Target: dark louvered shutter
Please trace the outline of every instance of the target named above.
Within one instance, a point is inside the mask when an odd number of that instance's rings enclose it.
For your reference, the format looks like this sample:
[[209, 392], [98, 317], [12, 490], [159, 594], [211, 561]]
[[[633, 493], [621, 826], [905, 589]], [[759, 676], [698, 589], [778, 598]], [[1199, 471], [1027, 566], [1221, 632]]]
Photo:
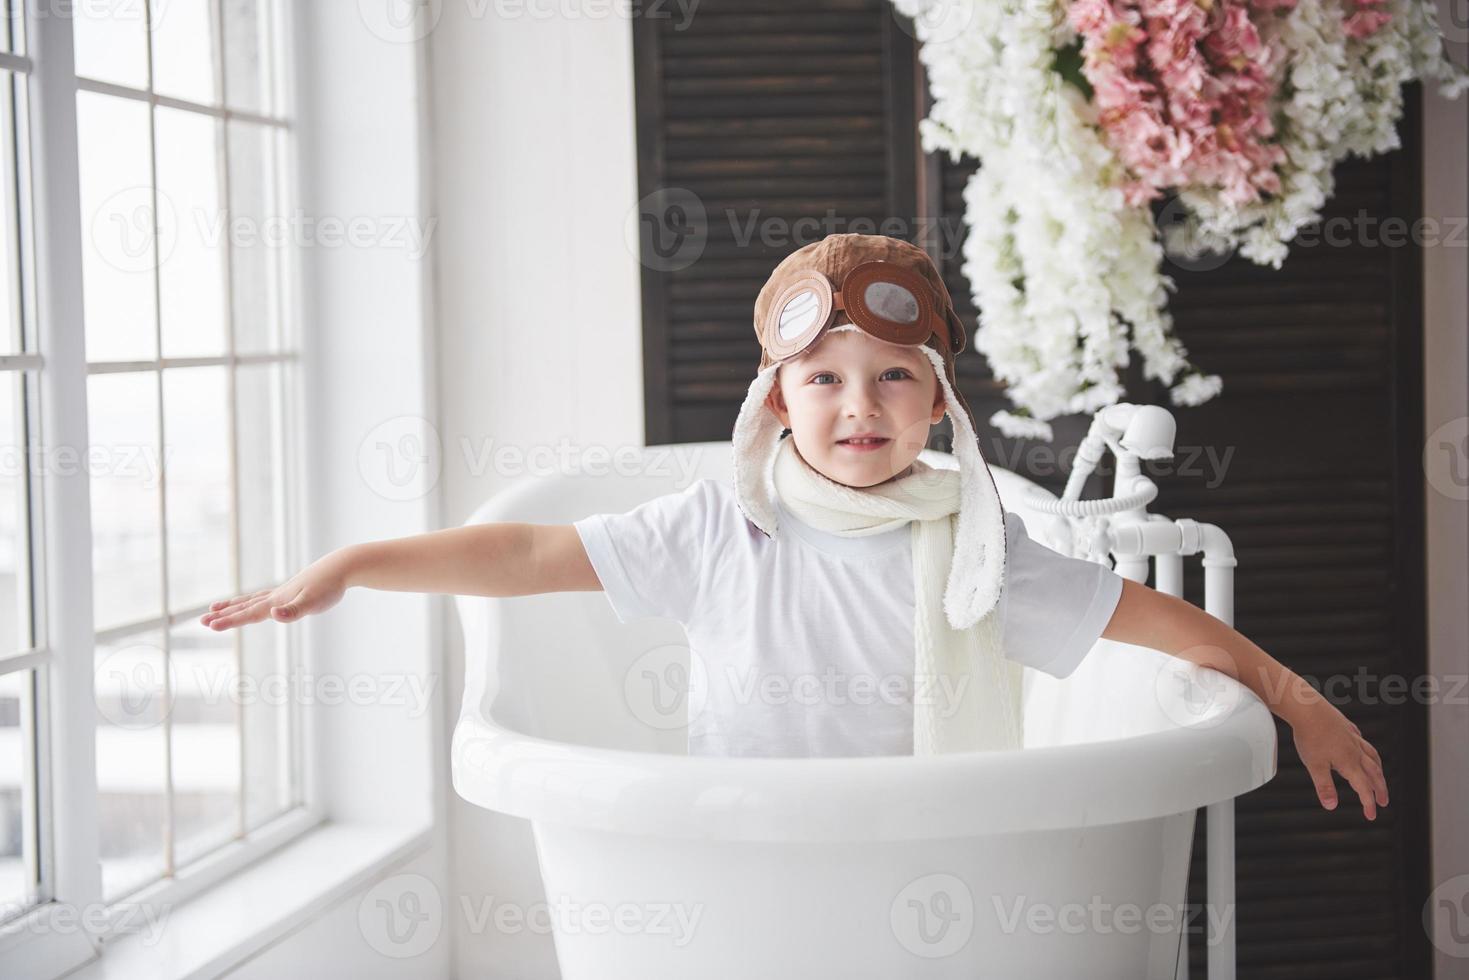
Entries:
[[[1333, 813], [1320, 808], [1286, 725], [1278, 723], [1280, 775], [1236, 807], [1239, 971], [1241, 978], [1393, 977], [1415, 980], [1431, 975], [1429, 949], [1419, 914], [1428, 895], [1426, 706], [1384, 703], [1383, 677], [1419, 678], [1426, 670], [1424, 590], [1422, 276], [1419, 246], [1383, 244], [1382, 221], [1421, 216], [1420, 89], [1407, 92], [1401, 150], [1370, 160], [1350, 159], [1337, 168], [1337, 190], [1323, 217], [1365, 230], [1346, 244], [1295, 248], [1278, 272], [1235, 258], [1214, 272], [1180, 273], [1173, 308], [1181, 337], [1196, 364], [1222, 375], [1225, 389], [1215, 402], [1179, 413], [1179, 444], [1234, 450], [1222, 480], [1182, 474], [1161, 479], [1157, 511], [1218, 523], [1229, 531], [1238, 556], [1236, 628], [1303, 677], [1351, 677], [1342, 708], [1382, 754], [1392, 803], [1366, 822], [1356, 792], [1338, 778], [1340, 803]], [[1203, 826], [1195, 841], [1191, 898], [1203, 896]], [[1195, 976], [1203, 976], [1204, 949], [1195, 939], [1191, 959]], [[1198, 574], [1184, 584], [1196, 601], [1203, 591]]]
[[[640, 195], [644, 202], [643, 287], [646, 437], [649, 444], [726, 439], [760, 360], [751, 322], [755, 297], [773, 266], [789, 252], [832, 231], [878, 231], [884, 218], [915, 215], [914, 52], [912, 37], [899, 28], [888, 0], [704, 0], [684, 28], [677, 18], [637, 18], [634, 23]], [[676, 236], [691, 195], [708, 217], [707, 231], [667, 263], [658, 261], [647, 239], [649, 233]]]
[[[1382, 703], [1378, 681], [1424, 674], [1421, 266], [1417, 246], [1353, 240], [1349, 245], [1296, 247], [1279, 271], [1234, 258], [1207, 273], [1168, 268], [1180, 287], [1172, 302], [1177, 328], [1197, 367], [1224, 376], [1224, 394], [1206, 406], [1176, 409], [1179, 454], [1171, 464], [1145, 464], [1161, 486], [1156, 512], [1216, 523], [1230, 532], [1238, 557], [1236, 627], [1296, 672], [1319, 679], [1367, 670], [1366, 703], [1342, 706], [1384, 756], [1393, 802], [1368, 824], [1349, 785], [1338, 778], [1339, 808], [1322, 811], [1282, 724], [1279, 776], [1237, 803], [1237, 936], [1240, 978], [1428, 977], [1428, 943], [1417, 918], [1428, 893], [1426, 711], [1422, 705]], [[646, 427], [649, 444], [726, 438], [759, 360], [749, 321], [755, 295], [775, 261], [825, 230], [780, 243], [737, 239], [752, 217], [786, 222], [835, 214], [847, 232], [855, 219], [933, 217], [943, 232], [927, 240], [972, 338], [956, 367], [988, 458], [1056, 490], [1066, 481], [1055, 454], [1074, 447], [1086, 430], [1082, 416], [1056, 420], [1050, 446], [1002, 438], [985, 420], [1007, 402], [972, 343], [977, 318], [961, 268], [962, 189], [975, 164], [917, 151], [914, 100], [928, 103], [911, 36], [897, 27], [888, 0], [704, 0], [686, 30], [667, 18], [634, 21], [641, 196], [678, 188], [697, 196], [710, 219], [699, 260], [681, 269], [661, 270], [643, 248]], [[1379, 228], [1384, 217], [1421, 215], [1418, 87], [1408, 88], [1401, 151], [1342, 164], [1327, 215]], [[1128, 400], [1168, 405], [1166, 393], [1133, 365], [1128, 373]], [[1203, 813], [1197, 826], [1189, 901], [1204, 900]], [[1192, 977], [1206, 976], [1200, 915], [1190, 944]], [[1189, 562], [1185, 595], [1201, 602], [1202, 578]], [[1109, 465], [1087, 487], [1090, 497], [1105, 491]], [[1228, 465], [1221, 475], [1198, 448], [1209, 447]], [[677, 224], [677, 216], [645, 212], [645, 223]]]
[[[1236, 550], [1236, 627], [1275, 658], [1308, 679], [1339, 675], [1352, 702], [1339, 704], [1382, 754], [1392, 802], [1369, 824], [1351, 787], [1338, 776], [1339, 806], [1332, 813], [1320, 808], [1287, 726], [1277, 720], [1280, 773], [1268, 785], [1236, 802], [1237, 948], [1240, 980], [1360, 977], [1418, 979], [1429, 976], [1429, 950], [1419, 917], [1428, 893], [1426, 711], [1422, 705], [1385, 703], [1383, 677], [1417, 678], [1426, 672], [1424, 581], [1421, 262], [1417, 245], [1383, 245], [1382, 222], [1393, 215], [1409, 224], [1421, 214], [1419, 88], [1408, 89], [1401, 150], [1371, 160], [1351, 159], [1337, 169], [1335, 195], [1323, 215], [1337, 230], [1293, 251], [1278, 271], [1235, 257], [1209, 271], [1167, 268], [1179, 287], [1170, 304], [1179, 334], [1198, 368], [1224, 377], [1223, 394], [1204, 406], [1176, 409], [1178, 454], [1170, 464], [1143, 464], [1161, 487], [1153, 512], [1218, 524], [1228, 532]], [[1066, 482], [1045, 451], [985, 430], [989, 413], [1008, 404], [981, 356], [961, 354], [957, 374], [980, 424], [983, 448], [992, 460], [1057, 490]], [[924, 199], [954, 228], [963, 218], [962, 190], [975, 164], [928, 158]], [[971, 333], [977, 323], [958, 249], [947, 249], [943, 269], [951, 292]], [[1128, 401], [1169, 405], [1167, 394], [1134, 364], [1128, 372]], [[1201, 904], [1205, 893], [1204, 814], [1197, 823], [1188, 900]], [[1204, 917], [1193, 910], [1190, 975], [1205, 977]], [[1055, 421], [1055, 450], [1076, 446], [1089, 420], [1080, 416]], [[1201, 605], [1204, 584], [1196, 561], [1186, 562], [1185, 596]], [[1106, 493], [1110, 464], [1088, 486], [1091, 497]]]

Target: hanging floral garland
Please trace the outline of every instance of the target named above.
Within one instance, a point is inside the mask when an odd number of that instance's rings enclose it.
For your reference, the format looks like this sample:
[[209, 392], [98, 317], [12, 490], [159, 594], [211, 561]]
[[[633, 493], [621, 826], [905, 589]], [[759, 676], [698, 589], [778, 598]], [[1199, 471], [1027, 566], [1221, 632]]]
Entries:
[[[966, 234], [962, 266], [981, 314], [974, 341], [1014, 405], [989, 419], [1005, 435], [1051, 440], [1050, 418], [1112, 405], [1124, 394], [1119, 375], [1133, 348], [1141, 354], [1144, 376], [1167, 384], [1174, 405], [1199, 405], [1221, 392], [1222, 380], [1194, 369], [1174, 332], [1166, 297], [1176, 286], [1162, 271], [1164, 249], [1187, 256], [1234, 250], [1254, 262], [1279, 268], [1297, 231], [1315, 222], [1333, 190], [1332, 168], [1351, 152], [1364, 156], [1396, 148], [1404, 82], [1435, 79], [1443, 96], [1454, 99], [1469, 85], [1469, 74], [1446, 59], [1431, 0], [891, 0], [915, 25], [934, 105], [918, 126], [924, 151], [973, 156], [982, 163], [964, 188]], [[1160, 233], [1148, 205], [1170, 195], [1183, 207], [1179, 220]]]

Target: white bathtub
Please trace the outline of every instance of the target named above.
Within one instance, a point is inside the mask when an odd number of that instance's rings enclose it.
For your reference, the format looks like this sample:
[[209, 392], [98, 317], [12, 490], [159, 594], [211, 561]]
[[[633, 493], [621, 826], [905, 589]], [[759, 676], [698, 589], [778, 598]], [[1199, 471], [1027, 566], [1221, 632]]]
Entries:
[[[1210, 957], [1210, 976], [1232, 974], [1233, 798], [1269, 781], [1276, 769], [1274, 724], [1266, 707], [1240, 684], [1151, 650], [1101, 641], [1075, 673], [1063, 680], [1026, 670], [1026, 748], [1018, 752], [835, 759], [690, 758], [685, 755], [680, 666], [688, 668], [682, 628], [668, 620], [619, 625], [602, 593], [564, 593], [499, 600], [458, 597], [466, 642], [466, 691], [453, 742], [453, 781], [458, 794], [476, 805], [531, 820], [562, 978], [843, 978], [1173, 978], [1181, 975], [1180, 930], [1196, 809], [1210, 807], [1210, 917], [1228, 928]], [[728, 442], [648, 449], [640, 475], [556, 477], [519, 483], [482, 506], [468, 521], [568, 522], [594, 512], [619, 512], [689, 482], [672, 466], [675, 450], [699, 461], [693, 477], [730, 478]], [[995, 468], [1001, 496], [1039, 541], [1064, 529], [1020, 506], [1022, 478]]]

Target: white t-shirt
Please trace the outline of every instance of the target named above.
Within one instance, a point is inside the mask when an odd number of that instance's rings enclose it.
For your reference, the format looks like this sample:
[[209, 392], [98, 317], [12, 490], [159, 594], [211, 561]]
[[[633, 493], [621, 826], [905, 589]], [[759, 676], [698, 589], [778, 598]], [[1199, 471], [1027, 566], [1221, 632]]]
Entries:
[[[910, 526], [866, 536], [842, 537], [801, 523], [780, 506], [778, 535], [770, 539], [744, 517], [731, 486], [703, 478], [682, 491], [654, 498], [623, 514], [595, 514], [574, 523], [615, 615], [623, 623], [646, 617], [670, 618], [683, 624], [691, 652], [688, 754], [746, 757], [912, 755], [914, 642]], [[1005, 656], [1060, 678], [1070, 674], [1099, 638], [1120, 598], [1123, 579], [1107, 566], [1061, 554], [1029, 538], [1019, 517], [1007, 511], [1007, 565], [999, 610]]]

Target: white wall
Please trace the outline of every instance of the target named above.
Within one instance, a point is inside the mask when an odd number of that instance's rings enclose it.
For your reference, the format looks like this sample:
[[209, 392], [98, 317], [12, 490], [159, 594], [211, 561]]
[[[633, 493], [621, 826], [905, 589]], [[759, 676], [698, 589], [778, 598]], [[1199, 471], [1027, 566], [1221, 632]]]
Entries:
[[[305, 531], [308, 561], [350, 542], [415, 534], [441, 526], [437, 489], [426, 467], [411, 468], [401, 485], [389, 478], [373, 445], [432, 426], [436, 386], [428, 257], [413, 241], [431, 233], [424, 167], [427, 139], [426, 48], [387, 21], [373, 19], [373, 3], [289, 4], [296, 18], [301, 212], [317, 221], [356, 222], [358, 241], [336, 242], [323, 230], [305, 241], [300, 272], [305, 378], [302, 423], [306, 440], [307, 517]], [[438, 828], [430, 849], [380, 873], [374, 884], [407, 872], [425, 876], [443, 897], [447, 890], [447, 800], [450, 796], [440, 633], [448, 599], [406, 593], [351, 594], [327, 615], [306, 621], [316, 674], [377, 681], [382, 696], [318, 708], [316, 726], [321, 755], [311, 760], [328, 817], [332, 821], [397, 825], [432, 820]], [[451, 928], [442, 922], [435, 943], [409, 958], [377, 951], [359, 924], [359, 906], [370, 885], [313, 918], [233, 972], [239, 978], [338, 976], [417, 979], [450, 976]], [[412, 676], [430, 696], [426, 712], [420, 699], [388, 686]]]
[[[1442, 245], [1424, 250], [1425, 306], [1425, 389], [1424, 424], [1429, 453], [1436, 453], [1436, 430], [1463, 440], [1469, 411], [1469, 250], [1461, 224], [1457, 246]], [[1444, 680], [1469, 676], [1469, 506], [1460, 494], [1440, 491], [1454, 485], [1441, 468], [1431, 473], [1425, 491], [1427, 536], [1428, 672]], [[1454, 901], [1465, 892], [1464, 879], [1469, 869], [1469, 715], [1462, 692], [1453, 702], [1446, 698], [1429, 706], [1431, 858], [1430, 889], [1444, 885], [1446, 895]], [[1469, 94], [1451, 102], [1426, 93], [1424, 101], [1424, 215], [1463, 221], [1469, 214]], [[1469, 977], [1469, 961], [1463, 958], [1464, 943], [1447, 934], [1441, 921], [1434, 963], [1437, 980]], [[1463, 3], [1439, 0], [1440, 22], [1452, 36], [1451, 52], [1458, 64], [1469, 64], [1469, 30]]]
[[[520, 472], [513, 464], [496, 466], [493, 453], [502, 447], [555, 449], [563, 438], [575, 449], [643, 445], [639, 266], [624, 242], [624, 222], [637, 200], [630, 22], [613, 16], [569, 19], [496, 18], [494, 4], [446, 2], [429, 42], [433, 97], [437, 290], [444, 526], [460, 525], [476, 507]], [[543, 899], [528, 823], [466, 805], [455, 796], [451, 804], [452, 893], [475, 910], [507, 904], [531, 914]], [[554, 949], [540, 925], [474, 926], [462, 915], [455, 948], [455, 976], [483, 978], [555, 977]], [[451, 612], [446, 633], [451, 707], [457, 707], [462, 690], [462, 640]], [[618, 5], [576, 5], [587, 12]]]

